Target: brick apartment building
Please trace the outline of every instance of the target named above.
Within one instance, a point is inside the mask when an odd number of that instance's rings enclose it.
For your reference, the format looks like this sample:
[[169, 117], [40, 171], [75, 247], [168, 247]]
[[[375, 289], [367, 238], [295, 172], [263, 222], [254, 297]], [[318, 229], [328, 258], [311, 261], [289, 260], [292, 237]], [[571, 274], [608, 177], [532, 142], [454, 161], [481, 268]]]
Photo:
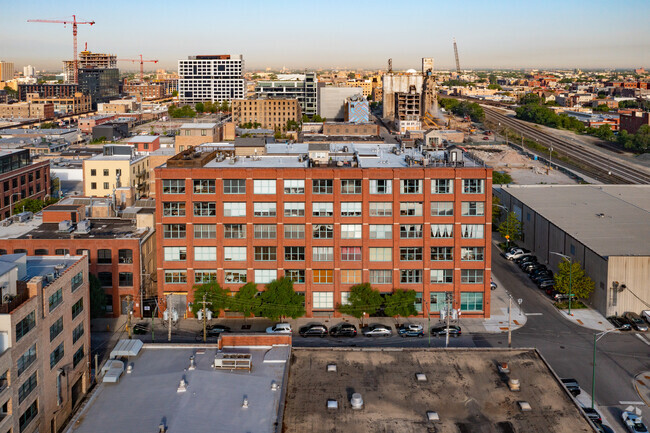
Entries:
[[12, 212], [11, 207], [21, 200], [28, 198], [41, 200], [50, 195], [50, 166], [49, 161], [32, 162], [29, 149], [16, 149], [12, 150], [0, 150], [0, 219], [8, 218]]
[[158, 297], [174, 294], [181, 312], [192, 299], [192, 286], [214, 279], [226, 288], [236, 292], [244, 283], [254, 281], [262, 291], [265, 284], [282, 276], [291, 277], [296, 290], [305, 294], [306, 311], [309, 317], [334, 314], [336, 305], [346, 301], [351, 286], [367, 281], [382, 293], [389, 293], [398, 288], [416, 290], [418, 301], [416, 307], [422, 316], [439, 314], [448, 291], [454, 295], [454, 307], [462, 310], [464, 317], [490, 317], [490, 295], [491, 170], [473, 165], [458, 148], [444, 153], [402, 151], [393, 145], [350, 144], [310, 147], [308, 154], [296, 153], [289, 144], [283, 155], [266, 155], [247, 158], [222, 156], [217, 152], [198, 154], [186, 151], [168, 160], [166, 165], [156, 168], [156, 218], [158, 269]]
[[123, 92], [131, 96], [139, 97], [146, 100], [156, 99], [160, 99], [166, 96], [165, 92], [165, 88], [163, 85], [156, 83], [126, 83], [123, 87]]
[[619, 113], [620, 117], [620, 125], [619, 129], [624, 130], [631, 134], [635, 134], [643, 125], [650, 125], [650, 113], [646, 112], [638, 111], [631, 111], [624, 113]]
[[300, 122], [302, 117], [301, 107], [298, 99], [275, 99], [260, 98], [258, 99], [240, 99], [232, 101], [232, 109], [233, 121], [236, 125], [240, 125], [248, 123], [257, 123], [261, 125], [261, 128], [275, 130], [285, 131], [288, 121]]
[[42, 103], [24, 102], [17, 102], [19, 103], [5, 104], [0, 104], [0, 118], [29, 119], [35, 119], [44, 120], [53, 118], [55, 113], [54, 104], [50, 103], [40, 104]]

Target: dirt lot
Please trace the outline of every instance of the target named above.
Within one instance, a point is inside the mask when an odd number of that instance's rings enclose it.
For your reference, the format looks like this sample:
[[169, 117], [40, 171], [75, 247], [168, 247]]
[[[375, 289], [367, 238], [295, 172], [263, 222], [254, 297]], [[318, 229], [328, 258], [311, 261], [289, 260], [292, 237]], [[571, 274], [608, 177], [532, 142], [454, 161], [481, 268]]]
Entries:
[[[592, 432], [591, 427], [565, 391], [534, 350], [467, 349], [453, 350], [428, 349], [398, 350], [303, 349], [293, 348], [282, 432], [358, 432], [525, 433], [545, 432], [568, 433]], [[363, 410], [352, 410], [350, 403], [351, 395], [356, 392], [361, 393], [364, 403]], [[507, 385], [508, 377], [520, 379], [521, 392], [511, 392]], [[508, 362], [511, 371], [510, 375], [500, 375], [496, 367], [499, 362]], [[436, 411], [440, 417], [440, 422], [428, 422], [426, 415], [427, 411]], [[533, 409], [529, 412], [520, 412], [517, 401], [527, 401]], [[336, 399], [339, 409], [326, 409], [327, 399]], [[427, 381], [417, 382], [415, 373], [426, 373]], [[326, 372], [329, 363], [337, 364], [337, 372]]]

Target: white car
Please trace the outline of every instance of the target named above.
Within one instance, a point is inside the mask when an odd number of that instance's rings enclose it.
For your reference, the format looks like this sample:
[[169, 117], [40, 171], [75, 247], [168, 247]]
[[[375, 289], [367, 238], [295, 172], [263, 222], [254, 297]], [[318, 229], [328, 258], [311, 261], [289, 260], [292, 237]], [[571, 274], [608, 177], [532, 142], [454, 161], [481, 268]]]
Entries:
[[526, 251], [522, 249], [518, 249], [511, 252], [505, 254], [505, 258], [509, 260], [513, 260], [517, 259], [521, 257], [532, 255], [531, 253]]
[[629, 412], [622, 412], [622, 419], [627, 429], [631, 433], [648, 433], [648, 429], [643, 423], [641, 417], [633, 413]]
[[273, 334], [290, 334], [292, 333], [292, 329], [290, 324], [288, 323], [278, 323], [266, 329], [266, 333]]
[[650, 310], [644, 310], [641, 312], [641, 316], [650, 324]]
[[378, 324], [374, 325], [371, 325], [362, 329], [363, 336], [369, 337], [378, 336], [382, 336], [387, 337], [392, 335], [391, 329], [384, 325]]

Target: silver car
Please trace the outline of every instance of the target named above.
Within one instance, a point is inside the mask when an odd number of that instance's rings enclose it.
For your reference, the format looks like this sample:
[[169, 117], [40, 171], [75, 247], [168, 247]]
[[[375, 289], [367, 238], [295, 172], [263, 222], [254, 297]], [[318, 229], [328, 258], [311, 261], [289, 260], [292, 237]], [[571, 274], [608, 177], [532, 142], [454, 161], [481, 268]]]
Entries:
[[369, 337], [380, 336], [387, 337], [392, 335], [392, 331], [387, 326], [379, 324], [370, 325], [362, 329], [363, 336]]

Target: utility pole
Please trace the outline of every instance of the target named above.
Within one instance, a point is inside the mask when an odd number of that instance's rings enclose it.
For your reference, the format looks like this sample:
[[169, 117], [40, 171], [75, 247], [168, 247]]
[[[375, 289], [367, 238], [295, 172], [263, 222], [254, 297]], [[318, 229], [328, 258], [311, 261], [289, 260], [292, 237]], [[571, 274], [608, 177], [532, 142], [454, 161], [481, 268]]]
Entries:
[[132, 317], [133, 313], [132, 306], [133, 306], [132, 299], [131, 295], [127, 295], [126, 298], [128, 311], [127, 312], [127, 324], [126, 326], [128, 334], [128, 338], [132, 340]]
[[512, 300], [512, 296], [508, 293], [509, 298], [508, 317], [508, 347], [510, 348], [512, 347], [511, 332], [511, 318]]
[[[430, 298], [430, 294], [429, 296], [428, 316], [427, 335], [428, 333], [428, 347], [432, 346], [431, 345], [431, 338], [430, 315], [431, 303]], [[426, 301], [425, 304], [426, 306]]]
[[446, 293], [447, 306], [446, 311], [447, 315], [446, 332], [446, 340], [445, 347], [447, 348], [449, 344], [449, 334], [450, 324], [451, 308], [453, 295], [451, 291]]
[[171, 342], [171, 338], [172, 318], [172, 311], [170, 307], [170, 302], [169, 302], [171, 295], [172, 294], [168, 294], [166, 299], [166, 303], [168, 316], [168, 342]]
[[207, 335], [207, 319], [206, 308], [206, 304], [211, 304], [211, 302], [207, 301], [206, 302], [206, 298], [207, 294], [205, 293], [204, 292], [202, 301], [200, 302], [202, 305], [203, 321], [202, 319], [203, 325], [203, 342], [205, 343], [207, 338], [206, 333]]

